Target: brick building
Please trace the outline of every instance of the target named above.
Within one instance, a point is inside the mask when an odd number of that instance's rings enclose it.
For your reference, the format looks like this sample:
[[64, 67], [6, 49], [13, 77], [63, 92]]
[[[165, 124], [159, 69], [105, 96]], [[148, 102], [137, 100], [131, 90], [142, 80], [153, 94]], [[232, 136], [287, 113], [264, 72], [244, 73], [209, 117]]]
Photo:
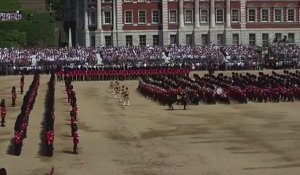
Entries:
[[206, 44], [210, 43], [219, 44], [232, 44], [237, 43], [264, 46], [269, 42], [276, 40], [285, 40], [293, 43], [300, 44], [300, 0], [68, 0], [66, 2], [65, 21], [73, 21], [77, 23], [73, 30], [76, 37], [76, 44], [89, 47], [104, 45], [122, 46], [127, 45], [160, 45], [179, 44], [183, 45]]

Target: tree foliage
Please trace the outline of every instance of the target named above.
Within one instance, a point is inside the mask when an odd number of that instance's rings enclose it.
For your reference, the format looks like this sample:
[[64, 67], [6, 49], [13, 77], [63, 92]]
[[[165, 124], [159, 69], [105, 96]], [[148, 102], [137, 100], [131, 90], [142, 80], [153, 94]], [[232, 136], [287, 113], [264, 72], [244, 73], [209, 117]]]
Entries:
[[55, 15], [55, 20], [58, 21], [62, 21], [63, 19], [63, 0], [47, 0], [47, 3], [48, 5], [52, 4], [52, 10], [54, 11]]

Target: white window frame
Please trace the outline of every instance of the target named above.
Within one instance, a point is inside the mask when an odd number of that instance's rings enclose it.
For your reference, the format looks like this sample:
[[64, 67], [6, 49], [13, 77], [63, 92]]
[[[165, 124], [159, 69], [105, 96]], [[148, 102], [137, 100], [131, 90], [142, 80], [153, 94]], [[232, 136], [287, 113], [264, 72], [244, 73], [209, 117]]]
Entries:
[[[249, 36], [248, 40], [249, 39], [249, 44], [251, 46], [256, 46], [257, 42], [256, 36], [257, 37], [256, 33], [249, 33], [248, 38]], [[250, 43], [252, 40], [250, 40], [251, 39], [250, 36], [250, 35], [254, 35], [254, 45], [251, 45]]]
[[[231, 22], [234, 23], [239, 23], [240, 21], [240, 10], [238, 9], [231, 9]], [[237, 21], [233, 21], [233, 11], [238, 11], [238, 20]]]
[[[273, 14], [274, 18], [274, 22], [283, 22], [283, 9], [281, 8], [274, 8], [274, 13]], [[280, 10], [281, 12], [281, 17], [280, 21], [277, 21], [276, 18], [276, 10]]]
[[[112, 17], [113, 19], [112, 15], [112, 11], [110, 10], [104, 10], [103, 13], [103, 25], [111, 25], [113, 22], [113, 20]], [[110, 23], [106, 23], [105, 21], [106, 15], [105, 17], [105, 12], [109, 12], [110, 14]]]
[[[270, 9], [268, 8], [262, 8], [260, 12], [261, 12], [260, 15], [260, 22], [270, 22]], [[268, 12], [268, 17], [267, 21], [264, 21], [263, 18], [263, 10], [267, 10]]]
[[[147, 22], [147, 11], [143, 9], [139, 10], [138, 11], [138, 24], [146, 24]], [[140, 12], [145, 12], [145, 17], [144, 15], [145, 21], [144, 22], [140, 22]]]
[[[257, 9], [253, 8], [248, 8], [247, 11], [247, 22], [251, 23], [255, 23], [257, 20], [257, 15], [256, 17], [257, 11]], [[250, 21], [249, 18], [250, 20], [250, 10], [254, 10], [255, 14], [254, 15], [254, 21]]]
[[[151, 20], [153, 24], [159, 24], [160, 22], [160, 11], [158, 10], [152, 10], [151, 15]], [[154, 13], [152, 12], [158, 12], [158, 21], [156, 22], [153, 21], [154, 17], [153, 19], [153, 15]]]
[[127, 47], [129, 43], [130, 44], [128, 41], [127, 43], [127, 36], [130, 37], [131, 37], [131, 46], [133, 45], [133, 36], [131, 35], [125, 35], [125, 43]]
[[[296, 15], [297, 17], [296, 10], [295, 8], [287, 8], [286, 13], [286, 21], [289, 22], [295, 22], [296, 20]], [[293, 10], [294, 12], [294, 20], [292, 21], [290, 21], [288, 15], [289, 13], [288, 12], [289, 10]]]
[[[133, 24], [133, 11], [131, 10], [128, 10], [124, 11], [124, 24]], [[127, 15], [126, 17], [126, 12], [131, 12], [131, 22], [128, 22], [126, 21], [127, 17], [126, 19]]]
[[[200, 9], [200, 23], [208, 23], [209, 21], [209, 9]], [[202, 18], [202, 11], [206, 11], [207, 12], [206, 17], [206, 21], [203, 21]]]
[[[178, 13], [176, 9], [172, 9], [170, 10], [169, 11], [169, 23], [175, 24], [178, 23]], [[175, 18], [176, 16], [175, 22], [171, 21], [171, 11], [175, 11], [176, 13], [175, 14]]]
[[[232, 36], [232, 45], [238, 45], [240, 42], [240, 37], [239, 33], [233, 33]], [[233, 42], [236, 40], [234, 40], [234, 36], [237, 36], [237, 43]]]
[[[147, 37], [148, 36], [144, 35], [139, 35], [139, 46], [146, 46], [147, 44]], [[144, 45], [141, 45], [141, 40], [142, 36], [144, 37], [145, 43]]]
[[[152, 36], [152, 43], [153, 41], [152, 45], [158, 45], [160, 44], [160, 40], [159, 35], [153, 35]], [[153, 36], [157, 36], [158, 37], [157, 40], [158, 38], [158, 43], [156, 44], [154, 43], [154, 39], [155, 37]]]
[[[215, 17], [216, 23], [224, 23], [225, 19], [224, 21], [224, 9], [219, 9], [221, 8], [215, 10]], [[222, 21], [218, 21], [218, 11], [222, 11]]]
[[[189, 24], [193, 23], [194, 19], [194, 10], [192, 9], [185, 9], [184, 12], [184, 23]], [[187, 21], [187, 14], [186, 16], [187, 12], [187, 11], [191, 11], [191, 21]]]

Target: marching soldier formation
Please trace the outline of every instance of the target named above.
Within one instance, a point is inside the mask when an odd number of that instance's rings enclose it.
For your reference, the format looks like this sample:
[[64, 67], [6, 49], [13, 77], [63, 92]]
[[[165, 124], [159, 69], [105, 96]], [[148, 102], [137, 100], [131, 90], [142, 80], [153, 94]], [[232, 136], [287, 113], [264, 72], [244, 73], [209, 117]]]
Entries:
[[70, 103], [71, 107], [70, 115], [70, 119], [71, 135], [73, 138], [73, 152], [74, 154], [78, 154], [78, 150], [79, 136], [78, 131], [77, 116], [78, 110], [76, 94], [73, 89], [72, 80], [73, 79], [68, 76], [67, 76], [63, 79], [65, 80], [65, 84], [67, 95], [68, 103]]
[[300, 98], [300, 72], [297, 71], [293, 73], [285, 70], [282, 74], [277, 73], [273, 71], [271, 75], [265, 74], [261, 72], [257, 75], [247, 73], [244, 75], [233, 72], [231, 76], [225, 76], [221, 73], [216, 76], [212, 74], [207, 74], [200, 78], [197, 74], [194, 74], [193, 79], [188, 77], [167, 78], [167, 77], [139, 79], [139, 91], [146, 96], [150, 97], [154, 100], [158, 100], [160, 103], [169, 105], [170, 109], [173, 109], [172, 103], [174, 103], [180, 99], [182, 105], [186, 102], [197, 104], [201, 102], [209, 104], [216, 104], [216, 101], [229, 104], [232, 100], [241, 103], [247, 103], [248, 101], [259, 102], [281, 102], [279, 101], [293, 102], [295, 98]]
[[56, 70], [57, 80], [60, 81], [64, 80], [64, 78], [68, 78], [72, 80], [73, 81], [91, 81], [114, 80], [134, 80], [138, 78], [139, 77], [155, 77], [163, 75], [172, 76], [180, 75], [182, 76], [186, 76], [188, 75], [190, 71], [189, 69], [177, 67], [160, 66], [158, 67], [146, 67], [122, 68], [102, 68], [98, 67], [94, 68], [64, 68], [64, 70]]
[[[14, 137], [14, 150], [16, 155], [20, 155], [21, 153], [22, 148], [23, 144], [23, 138], [24, 140], [27, 136], [27, 128], [28, 126], [30, 113], [33, 108], [37, 94], [37, 92], [39, 85], [40, 74], [36, 74], [35, 73], [34, 78], [27, 92], [24, 97], [22, 106], [21, 108], [21, 112], [18, 116], [15, 123], [14, 130], [15, 130]], [[14, 91], [13, 94], [15, 91], [15, 87], [14, 89], [13, 87]]]
[[54, 113], [55, 109], [54, 105], [55, 107], [55, 75], [53, 74], [52, 73], [50, 79], [48, 83], [48, 88], [46, 100], [46, 111], [44, 121], [45, 119], [44, 123], [45, 137], [46, 155], [50, 157], [53, 156], [54, 146], [54, 125], [55, 115]]

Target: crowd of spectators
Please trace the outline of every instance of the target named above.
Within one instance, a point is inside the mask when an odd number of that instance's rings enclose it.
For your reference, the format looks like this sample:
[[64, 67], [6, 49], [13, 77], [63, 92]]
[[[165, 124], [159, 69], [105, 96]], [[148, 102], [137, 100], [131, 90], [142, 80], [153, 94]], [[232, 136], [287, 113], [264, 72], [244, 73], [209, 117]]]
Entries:
[[[130, 47], [110, 47], [88, 48], [79, 47], [71, 48], [42, 48], [28, 49], [6, 48], [0, 48], [0, 58], [1, 62], [12, 62], [18, 64], [30, 64], [32, 56], [35, 56], [37, 62], [50, 61], [67, 61], [72, 62], [79, 61], [83, 63], [95, 64], [98, 58], [100, 56], [104, 64], [116, 64], [132, 62], [149, 62], [162, 61], [166, 58], [173, 60], [178, 60], [182, 61], [187, 60], [204, 60], [208, 58], [212, 60], [222, 60], [226, 56], [221, 51], [219, 46], [213, 45], [207, 45], [205, 46], [168, 46], [164, 47], [154, 46], [140, 47], [136, 46]], [[249, 47], [243, 46], [235, 47], [237, 46], [226, 46], [225, 48], [230, 55], [240, 55], [245, 58], [257, 59], [259, 58], [259, 54]]]
[[277, 43], [270, 46], [271, 55], [276, 59], [283, 60], [292, 60], [299, 59], [300, 57], [300, 46], [298, 45], [286, 43]]
[[23, 19], [23, 18], [22, 14], [18, 11], [14, 12], [0, 12], [0, 21], [18, 21]]
[[82, 47], [64, 48], [25, 48], [21, 49], [15, 48], [0, 48], [0, 68], [9, 65], [17, 67], [23, 67], [35, 65], [38, 66], [74, 66], [95, 66], [100, 64], [103, 66], [113, 67], [112, 66], [121, 67], [125, 64], [131, 66], [156, 66], [170, 64], [186, 64], [190, 65], [191, 69], [206, 70], [210, 68], [217, 70], [258, 69], [267, 65], [270, 68], [279, 67], [282, 65], [290, 67], [298, 66], [299, 60], [291, 60], [288, 58], [298, 59], [300, 56], [300, 47], [295, 45], [285, 44], [270, 45], [270, 55], [281, 59], [276, 59], [269, 61], [263, 58], [261, 53], [257, 52], [257, 49], [253, 47], [244, 45], [221, 46], [215, 45], [193, 46], [167, 46], [163, 47], [157, 46], [148, 46], [142, 47], [138, 46], [126, 47], [109, 47], [87, 48]]

